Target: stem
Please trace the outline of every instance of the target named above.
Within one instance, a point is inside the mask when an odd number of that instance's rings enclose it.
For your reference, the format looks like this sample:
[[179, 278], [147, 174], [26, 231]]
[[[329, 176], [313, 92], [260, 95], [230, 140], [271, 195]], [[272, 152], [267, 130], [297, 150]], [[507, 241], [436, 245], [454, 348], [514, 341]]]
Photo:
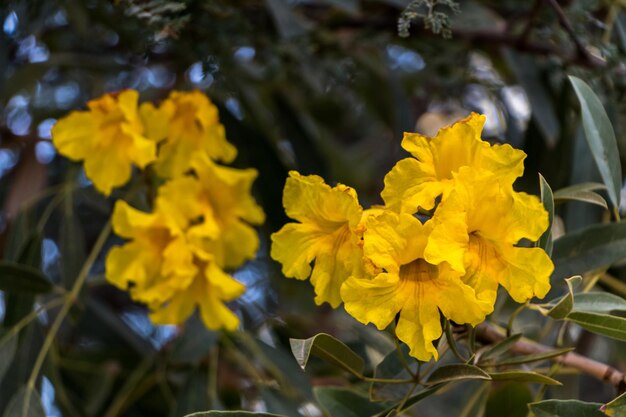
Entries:
[[121, 388], [103, 417], [117, 417], [122, 412], [129, 397], [137, 390], [141, 387], [140, 383], [142, 379], [151, 368], [156, 358], [156, 354], [147, 357], [139, 364], [127, 379], [125, 383]]
[[42, 305], [25, 316], [7, 331], [0, 339], [0, 346], [7, 342], [10, 338], [15, 336], [25, 327], [41, 313], [62, 304], [66, 299], [62, 297], [60, 298], [56, 298]]
[[36, 381], [42, 366], [55, 337], [58, 332], [63, 321], [70, 309], [77, 299], [80, 291], [86, 281], [89, 271], [97, 258], [105, 243], [111, 231], [111, 224], [109, 220], [103, 228], [89, 255], [85, 261], [74, 284], [61, 309], [53, 322], [40, 350], [27, 383], [27, 388], [25, 393], [21, 416], [24, 417], [28, 416], [31, 395], [35, 388]]
[[[549, 360], [567, 367], [574, 368], [601, 381], [609, 383], [615, 387], [619, 392], [623, 392], [626, 388], [626, 375], [621, 371], [604, 363], [594, 360], [573, 352], [569, 352], [563, 355], [551, 358]], [[553, 348], [538, 343], [520, 340], [511, 347], [510, 351], [519, 354], [533, 354], [547, 352], [551, 352]], [[492, 326], [486, 323], [483, 323], [477, 326], [477, 335], [480, 340], [487, 344], [496, 343], [506, 338], [505, 335]]]

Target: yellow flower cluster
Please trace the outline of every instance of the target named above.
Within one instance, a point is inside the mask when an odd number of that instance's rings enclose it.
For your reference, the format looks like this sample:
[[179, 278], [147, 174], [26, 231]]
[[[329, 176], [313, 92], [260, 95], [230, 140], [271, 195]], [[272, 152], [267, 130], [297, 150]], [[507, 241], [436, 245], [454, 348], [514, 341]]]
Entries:
[[345, 310], [360, 322], [384, 329], [399, 315], [395, 329], [397, 337], [408, 345], [412, 356], [425, 361], [439, 356], [433, 342], [442, 335], [440, 315], [460, 324], [477, 325], [493, 310], [498, 287], [502, 285], [516, 302], [524, 302], [533, 297], [543, 298], [550, 288], [549, 279], [554, 266], [543, 248], [518, 246], [522, 239], [537, 241], [548, 225], [548, 215], [537, 197], [512, 190], [513, 181], [523, 174], [524, 153], [507, 145], [491, 145], [480, 138], [485, 116], [474, 114], [450, 127], [441, 129], [434, 138], [412, 133], [405, 133], [401, 146], [412, 155], [398, 162], [386, 176], [382, 197], [386, 205], [363, 210], [353, 189], [341, 184], [331, 188], [319, 176], [304, 176], [291, 171], [284, 190], [283, 202], [287, 215], [298, 223], [289, 223], [272, 235], [271, 256], [282, 264], [283, 275], [303, 280], [309, 278], [315, 289], [317, 305], [327, 302], [335, 308], [344, 303]]
[[130, 179], [133, 165], [143, 169], [150, 164], [160, 183], [150, 212], [139, 211], [120, 199], [114, 207], [112, 222], [115, 233], [129, 241], [111, 249], [106, 260], [106, 276], [111, 283], [130, 292], [132, 298], [150, 307], [152, 321], [161, 324], [177, 324], [187, 319], [197, 307], [206, 326], [211, 329], [237, 329], [239, 319], [224, 303], [239, 297], [245, 290], [245, 286], [226, 273], [225, 269], [237, 268], [255, 255], [259, 245], [259, 238], [253, 226], [264, 222], [264, 212], [251, 195], [251, 187], [258, 173], [253, 169], [237, 169], [220, 165], [215, 161], [230, 162], [236, 157], [236, 148], [226, 140], [223, 125], [219, 123], [217, 107], [201, 92], [174, 92], [157, 107], [150, 103], [138, 104], [138, 93], [131, 89], [88, 102], [88, 111], [74, 112], [59, 121], [52, 130], [53, 141], [60, 153], [74, 160], [84, 160], [85, 172], [98, 190], [109, 196], [114, 187], [122, 186]]

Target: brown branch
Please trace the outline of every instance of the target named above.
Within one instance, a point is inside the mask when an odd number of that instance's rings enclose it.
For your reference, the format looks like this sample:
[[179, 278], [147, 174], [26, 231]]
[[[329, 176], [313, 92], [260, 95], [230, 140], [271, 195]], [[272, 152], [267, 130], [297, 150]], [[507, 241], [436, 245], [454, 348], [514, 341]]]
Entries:
[[577, 51], [580, 56], [594, 66], [603, 66], [605, 62], [591, 54], [583, 44], [576, 34], [572, 26], [564, 12], [557, 1], [558, 0], [545, 0], [548, 4], [555, 12], [558, 18], [559, 23], [568, 34], [574, 43]]
[[[603, 382], [609, 383], [615, 387], [619, 393], [626, 391], [626, 374], [623, 372], [607, 364], [594, 360], [573, 352], [570, 352], [563, 355], [552, 358], [550, 360], [564, 366], [574, 368]], [[505, 339], [505, 335], [487, 323], [482, 323], [476, 327], [476, 336], [479, 341], [485, 344], [491, 344], [499, 342]], [[520, 340], [511, 347], [510, 351], [517, 354], [533, 354], [551, 352], [554, 348], [537, 343]]]

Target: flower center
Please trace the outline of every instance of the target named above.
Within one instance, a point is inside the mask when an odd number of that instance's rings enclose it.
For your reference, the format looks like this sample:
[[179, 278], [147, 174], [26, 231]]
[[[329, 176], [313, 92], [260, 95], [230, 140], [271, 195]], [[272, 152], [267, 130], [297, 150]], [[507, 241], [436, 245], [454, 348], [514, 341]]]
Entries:
[[417, 259], [407, 264], [400, 266], [400, 279], [404, 281], [428, 281], [432, 280], [436, 278], [438, 274], [438, 270], [436, 266], [428, 263], [423, 259]]

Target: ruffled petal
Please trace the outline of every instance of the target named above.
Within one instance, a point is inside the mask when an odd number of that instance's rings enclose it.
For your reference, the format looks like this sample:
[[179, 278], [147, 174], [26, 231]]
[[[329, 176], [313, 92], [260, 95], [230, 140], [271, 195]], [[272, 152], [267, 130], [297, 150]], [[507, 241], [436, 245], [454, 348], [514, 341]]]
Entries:
[[385, 329], [393, 320], [405, 303], [406, 296], [398, 291], [399, 279], [397, 275], [382, 273], [371, 279], [359, 279], [352, 276], [344, 282], [341, 288], [341, 297], [343, 300], [345, 310], [353, 317], [363, 324], [373, 323], [380, 330]]
[[72, 112], [67, 116], [59, 120], [53, 127], [51, 133], [53, 143], [59, 153], [73, 160], [82, 160], [91, 155], [94, 145], [94, 139], [97, 125], [93, 115], [87, 112]]
[[336, 187], [332, 188], [325, 184], [322, 178], [314, 175], [304, 176], [295, 171], [291, 171], [285, 185], [283, 196], [283, 205], [288, 216], [303, 223], [316, 224], [320, 229], [335, 230], [347, 221], [351, 228], [355, 228], [361, 219], [362, 209], [358, 202], [356, 192], [352, 188], [341, 184]]
[[308, 224], [304, 224], [288, 223], [281, 230], [271, 235], [272, 244], [271, 249], [271, 257], [282, 264], [282, 272], [287, 277], [303, 280], [308, 278], [311, 272], [311, 268], [310, 264], [317, 254], [321, 252], [324, 244], [323, 240], [323, 236], [315, 227]]
[[405, 158], [397, 163], [384, 178], [384, 188], [381, 194], [386, 206], [392, 210], [400, 212], [406, 212], [410, 214], [417, 212], [419, 207], [429, 210], [434, 207], [436, 198], [442, 194], [447, 186], [444, 182], [438, 181], [432, 168], [424, 163], [413, 158]]
[[396, 336], [410, 347], [410, 355], [422, 361], [429, 361], [433, 356], [436, 361], [438, 356], [437, 349], [433, 346], [433, 341], [439, 338], [442, 333], [442, 328], [440, 322], [440, 314], [434, 298], [427, 293], [421, 283], [413, 283], [412, 288], [405, 288], [411, 294], [407, 299], [400, 313], [400, 317], [396, 326]]
[[385, 269], [389, 272], [398, 274], [400, 266], [422, 256], [426, 245], [428, 232], [416, 218], [407, 214], [398, 214], [388, 211], [374, 217], [370, 217], [366, 222], [366, 230], [363, 237], [363, 254], [377, 266]]
[[500, 249], [500, 255], [507, 264], [507, 268], [504, 274], [499, 275], [498, 280], [501, 285], [505, 287], [511, 296], [516, 302], [523, 303], [533, 297], [543, 298], [550, 289], [550, 276], [554, 270], [554, 266], [551, 260], [542, 248], [531, 248], [505, 247]]

